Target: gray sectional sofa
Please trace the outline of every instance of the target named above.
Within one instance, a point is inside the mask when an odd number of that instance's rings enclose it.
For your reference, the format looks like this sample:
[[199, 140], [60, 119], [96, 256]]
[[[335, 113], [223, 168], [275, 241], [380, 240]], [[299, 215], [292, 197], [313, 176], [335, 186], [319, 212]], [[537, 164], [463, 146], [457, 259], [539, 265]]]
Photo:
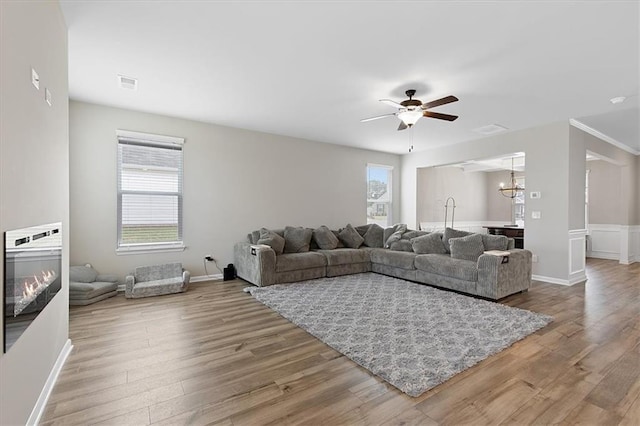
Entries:
[[[405, 224], [383, 229], [377, 225], [348, 226], [342, 229], [333, 231], [323, 226], [317, 229], [290, 227], [274, 230], [262, 229], [249, 234], [246, 241], [237, 243], [234, 248], [235, 265], [238, 277], [258, 286], [263, 286], [319, 278], [366, 272], [373, 272], [495, 300], [530, 289], [532, 269], [532, 254], [528, 250], [514, 249], [514, 241], [506, 237], [483, 234], [474, 234], [449, 228], [442, 233], [408, 230]], [[507, 251], [502, 255], [486, 254], [491, 250]]]

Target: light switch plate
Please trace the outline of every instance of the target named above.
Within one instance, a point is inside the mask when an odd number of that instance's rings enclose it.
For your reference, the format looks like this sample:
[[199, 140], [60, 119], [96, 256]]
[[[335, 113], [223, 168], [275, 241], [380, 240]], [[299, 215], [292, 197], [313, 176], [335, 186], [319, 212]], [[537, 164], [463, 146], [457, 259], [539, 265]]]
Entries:
[[539, 211], [532, 211], [531, 215], [532, 219], [540, 219], [541, 217], [541, 212]]
[[541, 197], [541, 193], [538, 191], [534, 191], [530, 192], [530, 198], [533, 199], [540, 199]]

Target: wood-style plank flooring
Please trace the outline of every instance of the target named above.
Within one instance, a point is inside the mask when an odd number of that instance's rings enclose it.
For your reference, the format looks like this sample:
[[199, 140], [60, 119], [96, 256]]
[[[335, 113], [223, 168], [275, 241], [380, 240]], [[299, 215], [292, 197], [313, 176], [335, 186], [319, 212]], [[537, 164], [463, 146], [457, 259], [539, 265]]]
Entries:
[[129, 300], [122, 295], [88, 306], [70, 308], [70, 337], [74, 346], [51, 395], [40, 424], [183, 425], [215, 424], [230, 425], [261, 424], [384, 424], [430, 425], [439, 424], [553, 424], [640, 425], [640, 262], [626, 267], [614, 261], [588, 259], [588, 282], [570, 287], [536, 282], [528, 293], [507, 297], [502, 303], [554, 316], [554, 323], [415, 399], [392, 387], [241, 291], [248, 284], [239, 281], [196, 283], [184, 294]]

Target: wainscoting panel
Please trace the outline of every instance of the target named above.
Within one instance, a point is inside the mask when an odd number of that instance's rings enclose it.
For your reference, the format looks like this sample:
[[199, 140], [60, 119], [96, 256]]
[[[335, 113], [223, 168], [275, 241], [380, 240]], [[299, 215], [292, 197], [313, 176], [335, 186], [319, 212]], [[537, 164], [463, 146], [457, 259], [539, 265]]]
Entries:
[[585, 240], [587, 233], [587, 229], [569, 230], [569, 283], [572, 284], [585, 281], [586, 279], [585, 267], [586, 257], [586, 247]]
[[629, 264], [640, 261], [640, 226], [628, 226], [613, 224], [589, 224], [589, 234], [587, 238], [587, 257], [615, 260], [617, 260], [622, 264]]

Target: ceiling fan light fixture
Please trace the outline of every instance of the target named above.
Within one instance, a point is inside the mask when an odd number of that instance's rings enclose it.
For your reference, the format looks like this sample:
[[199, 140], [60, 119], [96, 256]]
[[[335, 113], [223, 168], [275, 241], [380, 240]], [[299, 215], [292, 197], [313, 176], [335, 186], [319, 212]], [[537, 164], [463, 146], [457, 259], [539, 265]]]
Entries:
[[406, 110], [401, 112], [397, 115], [400, 120], [410, 127], [414, 125], [423, 115], [422, 111], [412, 110]]

